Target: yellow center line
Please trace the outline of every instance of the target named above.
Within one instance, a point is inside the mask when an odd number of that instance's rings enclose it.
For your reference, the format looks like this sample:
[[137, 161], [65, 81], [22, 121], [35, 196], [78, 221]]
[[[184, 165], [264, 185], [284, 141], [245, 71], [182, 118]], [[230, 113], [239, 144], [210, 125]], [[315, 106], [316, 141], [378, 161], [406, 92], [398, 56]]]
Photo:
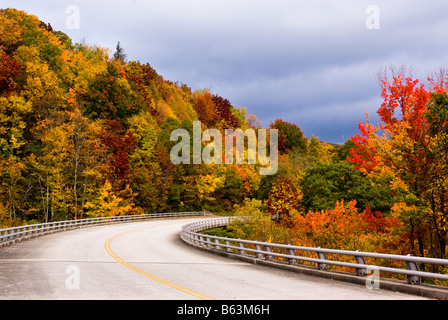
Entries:
[[140, 269], [126, 261], [120, 257], [111, 249], [110, 245], [113, 240], [125, 234], [145, 229], [156, 227], [157, 226], [149, 226], [151, 227], [146, 227], [132, 230], [121, 233], [114, 236], [110, 238], [105, 242], [104, 246], [107, 253], [120, 264], [133, 271], [149, 279], [178, 291], [194, 297], [203, 300], [214, 300], [214, 299], [183, 287], [163, 279]]

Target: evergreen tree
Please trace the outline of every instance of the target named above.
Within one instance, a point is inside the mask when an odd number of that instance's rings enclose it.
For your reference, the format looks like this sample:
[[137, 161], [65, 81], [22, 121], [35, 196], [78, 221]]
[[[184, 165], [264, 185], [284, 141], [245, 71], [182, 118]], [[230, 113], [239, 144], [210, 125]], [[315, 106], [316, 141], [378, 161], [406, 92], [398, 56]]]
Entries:
[[124, 51], [124, 50], [121, 46], [120, 42], [119, 41], [116, 47], [116, 52], [114, 54], [114, 58], [115, 60], [119, 60], [123, 62], [125, 62], [127, 58], [127, 56]]

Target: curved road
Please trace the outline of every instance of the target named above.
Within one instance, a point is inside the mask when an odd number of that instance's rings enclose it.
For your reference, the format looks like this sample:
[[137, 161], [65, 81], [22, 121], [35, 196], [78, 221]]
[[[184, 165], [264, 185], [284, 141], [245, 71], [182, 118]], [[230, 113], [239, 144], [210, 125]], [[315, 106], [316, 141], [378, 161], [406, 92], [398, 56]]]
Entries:
[[181, 226], [199, 218], [155, 220], [144, 222], [91, 227], [48, 235], [0, 249], [0, 299], [16, 300], [23, 299], [83, 299], [174, 300], [205, 299], [228, 300], [232, 299], [253, 300], [328, 299], [421, 299], [413, 296], [381, 290], [370, 290], [366, 287], [313, 277], [237, 261], [198, 250], [186, 245], [179, 237]]

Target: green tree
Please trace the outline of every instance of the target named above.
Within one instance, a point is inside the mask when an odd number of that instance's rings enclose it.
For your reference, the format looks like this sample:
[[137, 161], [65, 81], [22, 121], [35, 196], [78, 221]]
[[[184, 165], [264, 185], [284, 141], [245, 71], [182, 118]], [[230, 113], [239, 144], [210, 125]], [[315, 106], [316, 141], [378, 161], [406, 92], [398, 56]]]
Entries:
[[306, 210], [317, 211], [335, 208], [336, 201], [342, 201], [349, 202], [353, 200], [357, 200], [357, 208], [363, 210], [368, 206], [374, 211], [389, 212], [392, 202], [389, 185], [380, 181], [374, 181], [364, 176], [358, 171], [354, 169], [353, 165], [345, 161], [331, 163], [320, 163], [306, 170], [300, 183], [303, 194], [302, 203]]
[[120, 64], [113, 62], [107, 62], [107, 72], [98, 74], [96, 78], [89, 85], [89, 91], [86, 98], [86, 111], [88, 116], [93, 119], [109, 119], [118, 120], [125, 124], [127, 118], [140, 112], [142, 105], [138, 96], [131, 86], [125, 76], [125, 72]]
[[424, 194], [427, 200], [433, 213], [431, 228], [435, 238], [435, 249], [437, 256], [443, 257], [446, 256], [446, 249], [448, 234], [448, 210], [447, 206], [448, 198], [448, 101], [448, 95], [445, 91], [438, 93], [432, 93], [425, 116], [429, 123], [429, 147], [426, 155], [427, 161], [430, 163], [427, 177], [428, 191]]
[[114, 59], [123, 62], [123, 63], [126, 62], [127, 56], [125, 53], [124, 49], [121, 46], [120, 42], [118, 42], [116, 48], [116, 52], [114, 54]]
[[279, 153], [289, 153], [290, 151], [297, 150], [303, 152], [307, 150], [307, 143], [302, 131], [296, 124], [285, 121], [281, 119], [276, 119], [274, 123], [271, 122], [270, 127], [272, 129], [277, 129], [279, 133], [278, 144], [279, 142]]

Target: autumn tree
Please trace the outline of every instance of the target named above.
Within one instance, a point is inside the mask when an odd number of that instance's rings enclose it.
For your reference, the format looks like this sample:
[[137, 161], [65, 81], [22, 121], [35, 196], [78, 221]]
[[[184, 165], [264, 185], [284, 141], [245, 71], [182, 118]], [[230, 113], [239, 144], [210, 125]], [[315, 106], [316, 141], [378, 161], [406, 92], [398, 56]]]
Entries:
[[42, 213], [44, 221], [67, 219], [70, 213], [70, 206], [72, 202], [72, 194], [66, 190], [69, 180], [68, 168], [69, 164], [68, 160], [70, 152], [69, 147], [69, 131], [66, 123], [55, 124], [54, 122], [47, 120], [43, 120], [36, 126], [35, 131], [36, 136], [40, 141], [40, 146], [34, 153], [30, 154], [28, 160], [33, 169], [33, 177], [36, 181], [39, 192]]
[[115, 192], [109, 180], [106, 180], [103, 186], [99, 190], [98, 196], [85, 204], [85, 208], [87, 209], [87, 213], [90, 217], [94, 218], [101, 217], [107, 217], [125, 215], [135, 214], [134, 206], [132, 202], [127, 201]]
[[125, 77], [125, 72], [122, 65], [112, 61], [107, 63], [107, 71], [98, 75], [95, 80], [90, 83], [86, 106], [86, 111], [89, 117], [93, 119], [105, 119], [118, 120], [124, 123], [126, 118], [138, 113], [141, 108], [141, 104], [136, 94], [132, 89]]
[[26, 143], [25, 137], [25, 133], [27, 126], [26, 122], [27, 116], [31, 111], [31, 104], [21, 97], [16, 96], [0, 97], [0, 166], [1, 190], [0, 194], [4, 203], [8, 204], [11, 218], [16, 218], [20, 208], [23, 210], [23, 200], [26, 189], [24, 182], [25, 177], [26, 165], [23, 160], [24, 152], [24, 147]]
[[395, 210], [399, 213], [409, 235], [409, 248], [414, 254], [444, 257], [446, 248], [446, 235], [444, 231], [446, 222], [438, 201], [445, 198], [435, 194], [435, 189], [438, 181], [436, 171], [443, 170], [444, 165], [438, 162], [436, 155], [431, 150], [439, 129], [444, 128], [438, 124], [436, 119], [443, 119], [443, 115], [435, 110], [444, 110], [443, 96], [432, 95], [430, 89], [426, 89], [418, 80], [400, 73], [393, 75], [391, 81], [384, 75], [381, 80], [383, 102], [378, 111], [381, 121], [378, 127], [367, 122], [360, 124], [361, 133], [353, 139], [356, 145], [351, 151], [351, 155], [348, 159], [367, 175], [387, 178], [390, 182], [390, 187], [395, 199]]
[[287, 228], [273, 221], [269, 213], [266, 205], [263, 201], [255, 199], [245, 198], [243, 203], [234, 205], [235, 215], [244, 219], [233, 219], [225, 229], [226, 234], [222, 235], [229, 237], [256, 240], [265, 242], [280, 243], [291, 243], [289, 233]]
[[126, 131], [122, 124], [117, 120], [108, 120], [100, 138], [103, 144], [109, 148], [112, 159], [111, 164], [111, 173], [114, 179], [114, 185], [119, 189], [130, 183], [130, 156], [134, 151], [136, 147], [136, 138], [131, 131]]
[[181, 207], [182, 200], [180, 195], [184, 188], [180, 181], [182, 174], [177, 174], [182, 168], [173, 164], [170, 159], [169, 151], [172, 146], [172, 142], [170, 142], [170, 135], [171, 131], [182, 126], [176, 119], [169, 118], [160, 128], [156, 120], [151, 117], [151, 113], [147, 112], [136, 116], [131, 119], [131, 127], [137, 139], [137, 146], [130, 158], [131, 162], [132, 188], [138, 193], [136, 197], [137, 204], [149, 212], [157, 212], [175, 210]]
[[329, 208], [324, 210], [310, 211], [303, 215], [296, 215], [293, 227], [294, 232], [293, 241], [301, 245], [315, 247], [321, 247], [346, 250], [375, 251], [379, 250], [383, 252], [398, 253], [393, 246], [400, 242], [399, 237], [393, 231], [401, 227], [400, 221], [395, 217], [384, 216], [379, 212], [372, 211], [369, 207], [362, 211], [357, 208], [355, 200], [347, 202], [342, 200], [336, 202], [333, 208]]
[[0, 95], [7, 96], [18, 91], [19, 87], [16, 81], [18, 76], [22, 72], [22, 67], [17, 60], [10, 56], [5, 52], [0, 50]]
[[448, 96], [446, 91], [437, 93], [437, 92], [432, 93], [425, 116], [428, 120], [429, 124], [429, 142], [427, 154], [425, 154], [426, 160], [429, 164], [427, 179], [428, 186], [425, 195], [431, 207], [433, 224], [432, 225], [433, 232], [437, 241], [435, 249], [439, 256], [444, 257], [446, 255], [448, 216], [447, 204], [448, 198], [448, 182], [447, 178], [448, 174]]
[[285, 226], [290, 226], [293, 220], [295, 215], [299, 212], [302, 196], [302, 192], [293, 187], [291, 183], [283, 176], [278, 176], [274, 182], [270, 191], [268, 197], [265, 201], [269, 212], [274, 220]]
[[161, 99], [158, 88], [161, 78], [157, 73], [155, 69], [149, 64], [141, 64], [140, 62], [130, 61], [126, 67], [126, 76], [129, 81], [135, 86], [138, 93], [142, 101], [144, 111], [150, 112], [152, 116], [159, 116], [158, 103], [160, 99]]
[[217, 126], [218, 128], [229, 129], [235, 129], [239, 127], [240, 123], [235, 116], [233, 111], [234, 109], [229, 100], [218, 95], [214, 94], [212, 97], [212, 100], [215, 106], [215, 111], [219, 118], [221, 122]]
[[98, 187], [104, 180], [104, 176], [107, 171], [107, 147], [100, 139], [102, 131], [101, 126], [96, 122], [89, 121], [87, 117], [83, 115], [79, 108], [74, 108], [73, 111], [67, 111], [65, 115], [68, 123], [67, 129], [69, 134], [70, 139], [67, 141], [69, 145], [69, 153], [68, 158], [70, 181], [68, 186], [71, 190], [73, 195], [73, 199], [71, 211], [74, 218], [82, 218], [86, 202], [90, 200], [95, 194], [94, 189]]
[[214, 102], [212, 98], [212, 94], [208, 91], [203, 92], [194, 92], [194, 107], [197, 114], [198, 118], [205, 126], [210, 127], [214, 127], [219, 119]]
[[11, 9], [8, 10], [2, 9], [0, 11], [0, 49], [11, 55], [20, 45], [21, 39], [24, 31], [24, 27], [21, 22], [21, 19], [17, 19], [17, 16], [24, 15], [24, 13], [17, 10]]
[[294, 150], [305, 151], [307, 146], [306, 140], [304, 136], [302, 131], [296, 124], [285, 121], [281, 119], [277, 119], [272, 123], [270, 124], [270, 128], [278, 130], [279, 134], [278, 141], [279, 145], [278, 147], [280, 153], [287, 153]]

